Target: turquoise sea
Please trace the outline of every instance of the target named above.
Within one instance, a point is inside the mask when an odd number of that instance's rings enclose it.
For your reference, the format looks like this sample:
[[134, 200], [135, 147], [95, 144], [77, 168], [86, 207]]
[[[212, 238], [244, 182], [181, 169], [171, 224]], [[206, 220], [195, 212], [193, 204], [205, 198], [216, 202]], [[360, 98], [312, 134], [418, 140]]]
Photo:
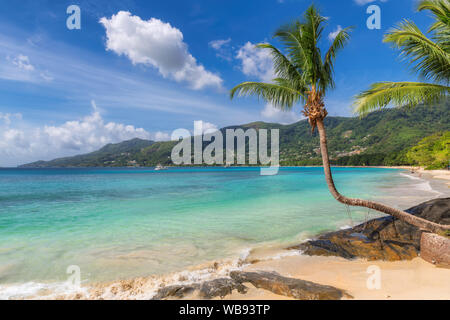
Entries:
[[[67, 279], [66, 268], [72, 264], [81, 268], [83, 282], [105, 281], [172, 272], [218, 259], [237, 257], [250, 248], [269, 245], [296, 243], [323, 231], [337, 229], [351, 224], [346, 208], [331, 197], [325, 183], [322, 168], [281, 168], [279, 174], [274, 176], [261, 176], [258, 168], [175, 168], [163, 171], [155, 171], [151, 168], [87, 169], [0, 169], [0, 285], [55, 282]], [[415, 193], [427, 196], [423, 181], [414, 181], [397, 169], [360, 168], [333, 168], [337, 187], [346, 195], [390, 202], [406, 208], [417, 203]], [[351, 208], [353, 223], [364, 221], [366, 210]]]

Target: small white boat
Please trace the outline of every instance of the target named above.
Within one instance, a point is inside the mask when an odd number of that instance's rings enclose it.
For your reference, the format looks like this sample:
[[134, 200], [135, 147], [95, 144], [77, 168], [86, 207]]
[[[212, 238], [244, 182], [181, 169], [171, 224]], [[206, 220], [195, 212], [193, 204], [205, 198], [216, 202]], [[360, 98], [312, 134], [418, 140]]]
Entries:
[[155, 167], [155, 171], [166, 170], [168, 169], [160, 164], [159, 164]]

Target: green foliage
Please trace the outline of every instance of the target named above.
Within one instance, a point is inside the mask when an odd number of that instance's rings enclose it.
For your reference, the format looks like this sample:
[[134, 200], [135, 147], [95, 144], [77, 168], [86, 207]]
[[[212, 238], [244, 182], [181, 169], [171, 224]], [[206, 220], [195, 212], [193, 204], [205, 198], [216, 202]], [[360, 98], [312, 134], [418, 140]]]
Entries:
[[356, 96], [355, 107], [355, 112], [362, 115], [387, 106], [391, 104], [398, 106], [408, 105], [412, 106], [422, 103], [433, 104], [444, 99], [450, 92], [449, 84], [450, 80], [450, 2], [446, 0], [420, 0], [418, 7], [418, 11], [427, 10], [432, 12], [435, 22], [429, 29], [430, 37], [424, 35], [413, 22], [406, 20], [389, 31], [384, 38], [384, 42], [390, 43], [394, 48], [400, 50], [400, 54], [422, 78], [432, 81], [433, 83], [407, 82], [382, 82], [373, 84], [369, 89]]
[[357, 96], [357, 101], [355, 107], [355, 112], [363, 116], [377, 109], [381, 109], [391, 103], [397, 106], [402, 106], [406, 105], [411, 107], [424, 102], [431, 104], [438, 102], [444, 98], [450, 91], [450, 87], [436, 84], [431, 84], [416, 82], [382, 82], [372, 84], [369, 90], [363, 92]]
[[88, 154], [56, 159], [51, 161], [40, 161], [22, 166], [23, 167], [123, 167], [129, 165], [129, 161], [133, 161], [136, 153], [140, 153], [143, 149], [154, 144], [154, 142], [136, 138], [131, 140], [122, 142], [117, 144], [109, 144], [97, 151]]
[[450, 157], [450, 131], [447, 131], [434, 134], [421, 140], [418, 144], [409, 150], [406, 155], [409, 160], [415, 164], [426, 167], [426, 169], [438, 169], [445, 168], [449, 165]]

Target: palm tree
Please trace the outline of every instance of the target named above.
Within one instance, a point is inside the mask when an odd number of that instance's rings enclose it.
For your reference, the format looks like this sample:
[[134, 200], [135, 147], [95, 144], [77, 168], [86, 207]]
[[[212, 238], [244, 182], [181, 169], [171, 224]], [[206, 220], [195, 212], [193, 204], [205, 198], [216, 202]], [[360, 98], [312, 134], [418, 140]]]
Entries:
[[418, 6], [418, 11], [430, 10], [434, 16], [435, 22], [427, 32], [432, 36], [428, 37], [411, 21], [405, 20], [388, 32], [384, 38], [384, 42], [389, 43], [395, 48], [400, 50], [401, 54], [405, 59], [409, 59], [413, 69], [424, 79], [431, 82], [381, 82], [373, 84], [370, 89], [357, 95], [354, 110], [362, 116], [372, 111], [383, 108], [391, 104], [398, 106], [414, 106], [420, 103], [434, 103], [446, 97], [450, 91], [449, 83], [450, 79], [450, 2], [446, 0], [421, 0]]
[[324, 29], [324, 24], [327, 19], [319, 14], [316, 8], [312, 5], [305, 11], [303, 19], [281, 27], [275, 32], [274, 37], [279, 39], [284, 46], [287, 55], [272, 45], [267, 43], [257, 45], [257, 47], [271, 51], [276, 77], [272, 83], [246, 82], [240, 84], [231, 90], [230, 95], [232, 99], [237, 95], [242, 96], [255, 95], [270, 103], [274, 106], [283, 110], [290, 109], [299, 102], [304, 102], [302, 113], [308, 118], [313, 132], [317, 126], [320, 137], [320, 146], [326, 180], [329, 189], [334, 198], [343, 204], [370, 208], [393, 216], [418, 227], [434, 232], [439, 233], [449, 230], [450, 226], [444, 226], [419, 218], [400, 210], [375, 202], [361, 199], [345, 197], [338, 192], [333, 181], [329, 160], [326, 134], [324, 123], [327, 113], [324, 103], [324, 98], [328, 90], [334, 88], [333, 72], [336, 55], [349, 41], [351, 28], [345, 28], [337, 34], [330, 47], [323, 58], [319, 47], [319, 43]]

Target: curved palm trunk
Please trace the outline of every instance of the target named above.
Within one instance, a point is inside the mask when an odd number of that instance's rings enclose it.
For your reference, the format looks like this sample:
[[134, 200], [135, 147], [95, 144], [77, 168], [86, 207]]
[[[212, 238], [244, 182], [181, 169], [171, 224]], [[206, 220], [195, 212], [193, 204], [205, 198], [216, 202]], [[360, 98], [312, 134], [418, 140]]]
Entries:
[[420, 218], [408, 213], [385, 205], [377, 202], [355, 198], [349, 198], [342, 195], [336, 189], [332, 176], [329, 160], [326, 133], [322, 119], [318, 119], [316, 124], [320, 135], [320, 145], [325, 175], [329, 190], [335, 199], [340, 202], [347, 205], [370, 208], [393, 216], [410, 224], [422, 229], [439, 234], [447, 232], [450, 230], [450, 225], [442, 225]]

